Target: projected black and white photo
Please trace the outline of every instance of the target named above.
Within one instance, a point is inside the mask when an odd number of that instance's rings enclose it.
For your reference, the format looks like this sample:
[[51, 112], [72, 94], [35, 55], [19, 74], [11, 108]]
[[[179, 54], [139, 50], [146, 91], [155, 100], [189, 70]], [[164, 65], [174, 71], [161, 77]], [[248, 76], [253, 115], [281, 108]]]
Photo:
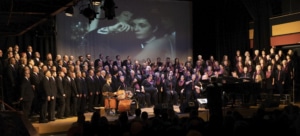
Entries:
[[[130, 56], [134, 60], [145, 60], [149, 58], [155, 61], [158, 56], [163, 59], [167, 57], [172, 59], [179, 58], [185, 60], [188, 56], [192, 56], [192, 7], [191, 2], [185, 1], [168, 1], [146, 0], [105, 0], [101, 5], [97, 6], [89, 4], [89, 1], [81, 1], [74, 6], [74, 11], [73, 16], [69, 17], [62, 13], [57, 16], [57, 45], [58, 53], [64, 55], [84, 55], [88, 53], [92, 55], [93, 58], [97, 58], [99, 54], [113, 58], [117, 55], [124, 57]], [[106, 4], [111, 4], [108, 2], [114, 2], [114, 5], [108, 9]]]

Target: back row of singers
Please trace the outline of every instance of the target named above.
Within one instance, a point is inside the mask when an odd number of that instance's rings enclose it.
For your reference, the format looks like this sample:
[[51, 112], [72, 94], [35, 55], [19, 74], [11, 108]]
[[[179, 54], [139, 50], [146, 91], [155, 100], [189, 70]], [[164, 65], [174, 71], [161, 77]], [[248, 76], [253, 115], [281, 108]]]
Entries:
[[235, 77], [244, 79], [244, 81], [252, 81], [259, 84], [259, 88], [260, 92], [273, 93], [277, 93], [281, 95], [284, 93], [287, 93], [284, 86], [285, 84], [289, 85], [290, 83], [291, 82], [287, 79], [290, 79], [291, 74], [283, 70], [281, 64], [277, 64], [276, 67], [277, 68], [274, 68], [270, 65], [269, 64], [266, 71], [263, 71], [261, 66], [260, 65], [256, 65], [255, 70], [252, 75], [250, 72], [249, 72], [247, 67], [244, 67], [243, 72], [238, 75], [239, 74], [234, 73], [233, 76]]

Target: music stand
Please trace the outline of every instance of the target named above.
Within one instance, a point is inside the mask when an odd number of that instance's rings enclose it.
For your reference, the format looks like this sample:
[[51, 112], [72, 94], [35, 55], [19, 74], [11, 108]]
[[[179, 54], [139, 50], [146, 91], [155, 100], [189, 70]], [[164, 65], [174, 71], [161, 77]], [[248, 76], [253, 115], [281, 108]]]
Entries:
[[197, 101], [199, 105], [199, 107], [204, 108], [206, 107], [208, 100], [207, 102], [207, 98], [198, 98]]
[[2, 99], [1, 104], [0, 111], [5, 111], [4, 97], [4, 93], [3, 84], [2, 75], [0, 75], [0, 84], [1, 98]]

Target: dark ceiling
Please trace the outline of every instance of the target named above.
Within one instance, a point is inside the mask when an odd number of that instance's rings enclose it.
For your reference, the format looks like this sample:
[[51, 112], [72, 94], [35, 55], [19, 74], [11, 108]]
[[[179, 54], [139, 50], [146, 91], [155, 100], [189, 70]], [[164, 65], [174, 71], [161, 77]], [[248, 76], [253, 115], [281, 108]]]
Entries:
[[41, 24], [48, 20], [52, 18], [57, 14], [63, 11], [69, 6], [73, 4], [73, 0], [1, 0], [0, 9], [0, 36], [16, 36], [21, 35]]
[[[19, 36], [29, 31], [43, 23], [50, 21], [48, 20], [53, 20], [58, 13], [62, 12], [68, 7], [72, 5], [77, 2], [81, 0], [1, 0], [0, 9], [0, 36]], [[273, 9], [279, 10], [276, 8], [280, 7], [282, 0], [271, 0], [272, 4], [271, 5]], [[191, 0], [184, 0], [187, 1], [193, 1]], [[201, 12], [198, 9], [197, 12]], [[56, 21], [52, 21], [53, 24]]]

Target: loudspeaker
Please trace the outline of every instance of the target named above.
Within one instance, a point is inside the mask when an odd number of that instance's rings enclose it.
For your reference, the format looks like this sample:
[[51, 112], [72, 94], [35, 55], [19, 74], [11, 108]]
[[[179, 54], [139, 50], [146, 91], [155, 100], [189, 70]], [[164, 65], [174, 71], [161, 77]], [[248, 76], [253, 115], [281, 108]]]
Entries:
[[262, 106], [266, 108], [270, 108], [279, 107], [280, 103], [280, 100], [274, 99], [266, 99], [266, 100], [262, 102]]
[[161, 103], [163, 104], [156, 104], [153, 110], [154, 110], [154, 114], [161, 114], [168, 111], [169, 110], [174, 110], [173, 105], [171, 104], [165, 103]]
[[4, 112], [0, 112], [0, 128], [3, 128], [1, 129], [0, 130], [0, 134], [5, 136], [8, 135], [12, 136], [16, 135], [29, 136], [37, 136], [39, 135], [35, 128], [33, 126], [26, 117], [25, 118], [22, 112], [12, 111], [2, 111]]
[[193, 110], [198, 110], [199, 106], [198, 102], [196, 101], [186, 101], [188, 102], [183, 102], [179, 107], [181, 113], [188, 113]]
[[133, 99], [130, 105], [130, 112], [131, 114], [135, 114], [135, 110], [139, 108], [137, 100]]

